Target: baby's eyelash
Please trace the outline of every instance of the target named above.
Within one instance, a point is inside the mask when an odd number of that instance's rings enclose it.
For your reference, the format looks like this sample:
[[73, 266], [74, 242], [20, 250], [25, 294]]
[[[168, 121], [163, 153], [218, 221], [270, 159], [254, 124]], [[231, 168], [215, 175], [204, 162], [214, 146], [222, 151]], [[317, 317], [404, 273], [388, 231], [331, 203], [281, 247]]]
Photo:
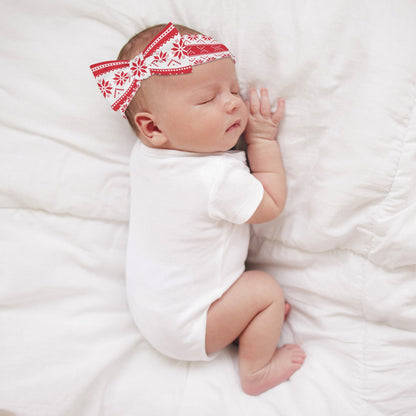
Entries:
[[210, 98], [202, 100], [201, 101], [200, 103], [199, 101], [199, 105], [205, 104], [210, 102], [214, 100], [216, 98], [214, 97], [210, 97]]
[[[201, 105], [206, 104], [214, 100], [215, 100], [216, 96], [215, 94], [214, 96], [212, 96], [202, 99], [198, 102], [198, 105]], [[238, 89], [230, 89], [230, 93], [233, 95], [238, 96], [240, 96], [240, 90]]]

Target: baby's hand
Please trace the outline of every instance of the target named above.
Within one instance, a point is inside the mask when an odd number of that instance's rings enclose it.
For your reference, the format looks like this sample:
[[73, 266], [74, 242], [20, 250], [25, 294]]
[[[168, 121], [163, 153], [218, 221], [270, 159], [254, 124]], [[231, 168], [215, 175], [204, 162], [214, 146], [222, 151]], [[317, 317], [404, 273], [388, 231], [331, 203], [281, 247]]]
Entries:
[[285, 102], [282, 98], [278, 100], [278, 109], [273, 113], [271, 113], [269, 96], [267, 88], [261, 88], [260, 95], [260, 99], [255, 88], [250, 88], [250, 96], [249, 100], [246, 104], [249, 111], [248, 123], [244, 135], [246, 143], [251, 144], [260, 140], [275, 140], [277, 135], [279, 124], [283, 116], [285, 107]]

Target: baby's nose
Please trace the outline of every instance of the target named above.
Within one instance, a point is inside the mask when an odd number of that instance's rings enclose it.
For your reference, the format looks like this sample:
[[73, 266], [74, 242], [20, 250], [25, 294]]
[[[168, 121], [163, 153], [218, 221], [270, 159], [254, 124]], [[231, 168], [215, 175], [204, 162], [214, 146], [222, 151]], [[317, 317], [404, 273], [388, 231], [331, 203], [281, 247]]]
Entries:
[[229, 94], [225, 103], [225, 108], [227, 112], [231, 112], [239, 108], [242, 102], [241, 98], [237, 95], [231, 94]]

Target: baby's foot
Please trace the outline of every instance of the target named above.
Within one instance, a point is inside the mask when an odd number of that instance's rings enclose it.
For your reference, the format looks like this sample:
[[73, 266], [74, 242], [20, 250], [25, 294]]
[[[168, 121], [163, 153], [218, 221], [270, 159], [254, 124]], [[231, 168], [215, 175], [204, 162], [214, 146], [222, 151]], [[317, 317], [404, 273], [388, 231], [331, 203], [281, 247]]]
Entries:
[[302, 348], [297, 345], [287, 344], [276, 350], [270, 362], [263, 368], [255, 373], [248, 376], [242, 382], [243, 390], [248, 394], [253, 395], [257, 395], [277, 385], [290, 378], [290, 376], [302, 366], [306, 356]]

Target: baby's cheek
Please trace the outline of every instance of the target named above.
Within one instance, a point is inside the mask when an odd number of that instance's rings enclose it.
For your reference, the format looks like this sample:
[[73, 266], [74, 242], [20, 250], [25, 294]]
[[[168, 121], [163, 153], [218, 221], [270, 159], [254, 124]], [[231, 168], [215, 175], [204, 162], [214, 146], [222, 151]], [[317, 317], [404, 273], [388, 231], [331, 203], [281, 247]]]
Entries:
[[241, 124], [243, 128], [243, 131], [247, 125], [248, 121], [248, 111], [246, 106], [244, 105], [245, 110], [242, 113], [242, 119]]

